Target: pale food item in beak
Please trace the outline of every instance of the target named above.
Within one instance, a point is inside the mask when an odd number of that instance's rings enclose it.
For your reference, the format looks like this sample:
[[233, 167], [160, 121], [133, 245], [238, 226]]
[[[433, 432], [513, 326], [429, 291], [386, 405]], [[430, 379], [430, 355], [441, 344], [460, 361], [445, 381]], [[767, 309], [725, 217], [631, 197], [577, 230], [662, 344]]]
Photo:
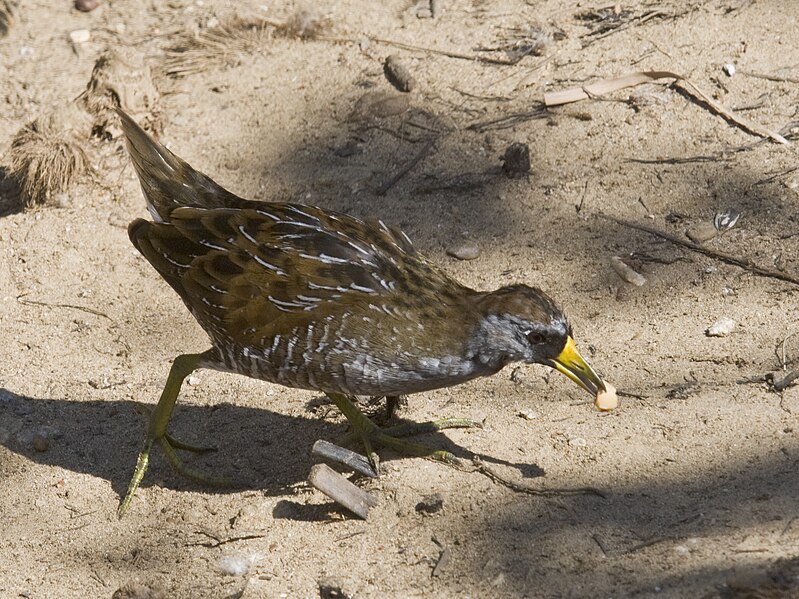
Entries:
[[619, 403], [615, 387], [606, 381], [604, 381], [605, 390], [599, 390], [596, 395], [595, 402], [595, 407], [601, 411], [610, 411], [618, 407]]

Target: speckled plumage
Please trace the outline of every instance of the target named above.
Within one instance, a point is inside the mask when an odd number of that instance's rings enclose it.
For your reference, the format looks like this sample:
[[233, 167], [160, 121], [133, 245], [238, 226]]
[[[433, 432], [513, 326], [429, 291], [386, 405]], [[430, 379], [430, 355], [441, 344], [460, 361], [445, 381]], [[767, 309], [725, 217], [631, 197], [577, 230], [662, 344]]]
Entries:
[[151, 417], [147, 438], [120, 513], [125, 512], [146, 470], [152, 443], [159, 442], [175, 468], [193, 477], [176, 456], [173, 448], [185, 446], [170, 439], [166, 431], [183, 379], [197, 366], [228, 371], [293, 387], [317, 390], [328, 394], [359, 432], [371, 457], [370, 438], [420, 454], [424, 448], [407, 445], [377, 430], [347, 397], [361, 395], [390, 397], [455, 385], [480, 376], [492, 375], [510, 362], [543, 363], [556, 368], [593, 394], [604, 384], [576, 351], [565, 316], [542, 290], [517, 284], [489, 292], [478, 292], [458, 283], [417, 251], [406, 234], [379, 221], [370, 222], [308, 205], [248, 201], [232, 194], [148, 137], [127, 115], [119, 111], [129, 148], [153, 221], [135, 220], [129, 227], [130, 240], [181, 298], [211, 339], [213, 348], [203, 353], [176, 357], [158, 404]]

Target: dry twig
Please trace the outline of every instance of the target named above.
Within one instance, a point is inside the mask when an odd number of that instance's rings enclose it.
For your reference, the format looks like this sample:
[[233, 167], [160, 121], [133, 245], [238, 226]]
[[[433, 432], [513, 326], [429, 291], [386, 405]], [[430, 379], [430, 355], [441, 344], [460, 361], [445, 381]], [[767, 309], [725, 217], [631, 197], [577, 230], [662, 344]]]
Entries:
[[776, 270], [760, 266], [747, 259], [724, 252], [712, 249], [649, 226], [636, 223], [601, 213], [595, 213], [598, 217], [615, 222], [620, 225], [648, 233], [675, 244], [741, 268], [759, 276], [777, 279], [799, 285], [799, 278]]

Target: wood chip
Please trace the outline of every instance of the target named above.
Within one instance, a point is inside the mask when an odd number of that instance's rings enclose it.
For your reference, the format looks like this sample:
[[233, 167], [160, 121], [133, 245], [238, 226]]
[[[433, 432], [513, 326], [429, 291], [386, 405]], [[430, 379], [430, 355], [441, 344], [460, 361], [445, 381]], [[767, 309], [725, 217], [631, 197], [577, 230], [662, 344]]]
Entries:
[[449, 563], [451, 557], [451, 553], [448, 547], [445, 547], [441, 552], [438, 560], [432, 572], [432, 576], [436, 577], [440, 576]]
[[367, 457], [324, 440], [317, 440], [312, 447], [312, 454], [344, 465], [354, 470], [359, 473], [371, 478], [377, 478], [377, 474], [374, 470]]
[[384, 62], [384, 73], [388, 81], [398, 90], [404, 92], [411, 92], [416, 86], [416, 81], [410, 72], [400, 60], [397, 55], [389, 55]]
[[362, 519], [367, 520], [370, 507], [375, 507], [379, 503], [374, 496], [356, 486], [340, 474], [324, 464], [316, 464], [312, 468], [308, 479], [311, 485]]
[[613, 268], [620, 278], [629, 283], [638, 287], [643, 286], [647, 281], [645, 277], [631, 268], [618, 256], [612, 256], [610, 261]]

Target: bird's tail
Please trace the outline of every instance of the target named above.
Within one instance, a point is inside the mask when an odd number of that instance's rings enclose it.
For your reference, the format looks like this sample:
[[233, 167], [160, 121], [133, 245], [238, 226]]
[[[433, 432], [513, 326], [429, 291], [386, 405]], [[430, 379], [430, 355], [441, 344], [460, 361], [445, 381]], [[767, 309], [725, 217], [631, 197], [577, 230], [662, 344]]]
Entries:
[[208, 208], [233, 207], [246, 202], [225, 189], [204, 174], [194, 169], [187, 163], [150, 137], [133, 119], [118, 107], [117, 112], [122, 122], [122, 128], [127, 140], [127, 147], [140, 181], [147, 205], [149, 211], [156, 222], [170, 222], [169, 213], [178, 207], [189, 206]]

